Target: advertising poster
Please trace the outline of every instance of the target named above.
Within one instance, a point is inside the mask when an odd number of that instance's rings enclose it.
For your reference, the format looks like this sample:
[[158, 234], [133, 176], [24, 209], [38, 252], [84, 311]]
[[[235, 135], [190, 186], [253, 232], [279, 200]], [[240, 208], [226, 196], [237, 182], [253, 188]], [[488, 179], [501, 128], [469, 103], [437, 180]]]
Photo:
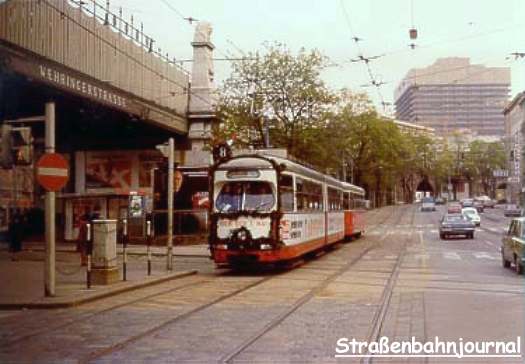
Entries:
[[93, 152], [86, 155], [86, 177], [85, 181], [87, 190], [93, 189], [104, 190], [108, 192], [112, 192], [116, 189], [125, 190], [131, 189], [132, 173], [132, 156], [127, 154], [121, 154], [105, 152]]

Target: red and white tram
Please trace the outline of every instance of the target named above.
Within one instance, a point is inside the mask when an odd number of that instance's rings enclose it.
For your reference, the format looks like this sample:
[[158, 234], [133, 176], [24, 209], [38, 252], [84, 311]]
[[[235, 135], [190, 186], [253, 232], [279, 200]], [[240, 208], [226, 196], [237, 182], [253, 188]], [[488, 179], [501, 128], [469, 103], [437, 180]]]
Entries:
[[360, 236], [364, 231], [364, 190], [359, 187], [346, 183], [285, 158], [270, 155], [252, 154], [229, 158], [214, 165], [210, 172], [210, 196], [213, 202], [210, 206], [210, 233], [209, 242], [212, 258], [217, 264], [222, 266], [251, 263], [273, 263], [289, 261], [328, 246], [342, 240]]

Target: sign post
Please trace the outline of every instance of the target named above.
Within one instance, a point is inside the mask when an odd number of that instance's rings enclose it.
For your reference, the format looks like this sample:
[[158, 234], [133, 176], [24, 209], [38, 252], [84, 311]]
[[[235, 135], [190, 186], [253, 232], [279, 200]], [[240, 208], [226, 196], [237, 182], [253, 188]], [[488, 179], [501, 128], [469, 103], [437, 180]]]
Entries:
[[45, 153], [36, 164], [36, 178], [40, 185], [46, 189], [45, 198], [45, 231], [46, 251], [44, 271], [45, 283], [45, 296], [55, 296], [55, 284], [56, 280], [55, 273], [56, 234], [55, 229], [55, 192], [61, 189], [67, 182], [69, 173], [67, 161], [59, 154], [55, 154], [55, 105], [52, 101], [45, 104]]
[[[55, 296], [55, 255], [56, 251], [55, 230], [55, 191], [46, 191], [45, 196], [45, 234], [46, 246], [45, 269], [45, 296]], [[45, 103], [45, 149], [46, 153], [55, 153], [55, 105], [53, 102]]]
[[173, 248], [173, 208], [174, 186], [174, 139], [169, 137], [168, 148], [168, 191], [167, 195], [168, 201], [167, 200], [168, 214], [168, 223], [167, 256], [167, 270], [171, 271], [173, 268], [172, 264]]

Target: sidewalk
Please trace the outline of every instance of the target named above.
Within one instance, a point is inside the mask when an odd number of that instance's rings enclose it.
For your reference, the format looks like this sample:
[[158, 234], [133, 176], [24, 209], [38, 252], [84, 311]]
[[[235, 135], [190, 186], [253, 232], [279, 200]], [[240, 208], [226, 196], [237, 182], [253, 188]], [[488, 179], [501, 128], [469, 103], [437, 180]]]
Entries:
[[[206, 257], [210, 257], [209, 249], [207, 244], [199, 244], [197, 245], [193, 245], [173, 246], [173, 252], [174, 256]], [[129, 244], [128, 243], [127, 250], [128, 255], [147, 255], [147, 245]], [[44, 251], [44, 242], [24, 242], [23, 247], [25, 251]], [[75, 252], [76, 246], [71, 243], [59, 243], [56, 247], [56, 252]], [[153, 256], [165, 256], [167, 252], [167, 248], [164, 246], [156, 246], [151, 246], [151, 251]], [[117, 244], [117, 253], [121, 256], [123, 247], [122, 244]]]
[[[73, 244], [57, 244], [56, 263], [56, 297], [44, 297], [44, 247], [42, 243], [24, 243], [24, 250], [16, 255], [17, 260], [13, 262], [5, 244], [0, 245], [0, 298], [0, 309], [41, 308], [61, 308], [74, 306], [121, 293], [197, 273], [196, 268], [208, 263], [209, 252], [207, 245], [187, 246], [174, 247], [174, 269], [171, 273], [166, 270], [166, 247], [152, 247], [152, 276], [147, 276], [147, 255], [145, 246], [132, 245], [128, 246], [127, 281], [122, 281], [106, 286], [93, 286], [87, 290], [86, 281], [86, 268], [80, 265], [80, 255], [76, 252]], [[122, 246], [117, 246], [118, 254], [117, 265], [122, 279]], [[199, 258], [197, 262], [192, 259], [187, 258]]]

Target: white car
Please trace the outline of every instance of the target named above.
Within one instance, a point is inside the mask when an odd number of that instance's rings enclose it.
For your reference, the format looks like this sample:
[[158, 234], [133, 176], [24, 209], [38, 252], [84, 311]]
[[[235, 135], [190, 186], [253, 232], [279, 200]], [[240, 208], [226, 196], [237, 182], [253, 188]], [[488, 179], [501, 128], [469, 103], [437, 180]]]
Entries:
[[471, 221], [477, 226], [480, 226], [481, 220], [481, 219], [476, 208], [472, 207], [466, 207], [461, 210], [462, 214]]

